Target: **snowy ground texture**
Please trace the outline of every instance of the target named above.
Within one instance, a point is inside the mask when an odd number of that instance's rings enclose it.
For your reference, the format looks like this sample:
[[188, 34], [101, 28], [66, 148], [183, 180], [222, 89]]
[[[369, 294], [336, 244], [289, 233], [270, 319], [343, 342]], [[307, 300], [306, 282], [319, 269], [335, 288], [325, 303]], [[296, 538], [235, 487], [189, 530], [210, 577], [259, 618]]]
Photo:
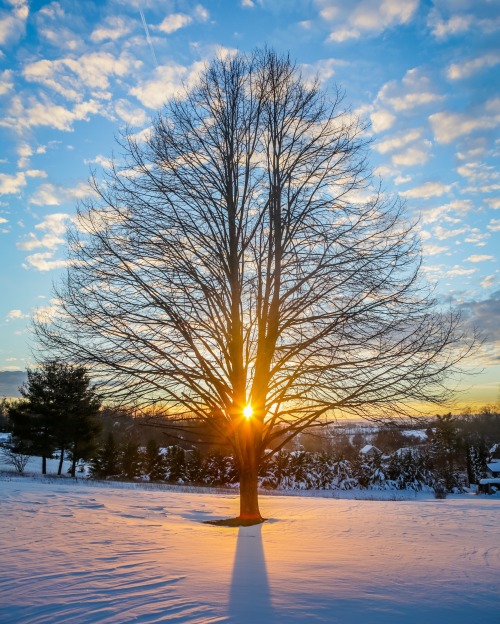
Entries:
[[260, 508], [269, 521], [260, 526], [236, 529], [206, 525], [201, 521], [238, 515], [237, 495], [143, 489], [105, 483], [101, 488], [83, 481], [6, 476], [0, 477], [0, 620], [3, 624], [167, 622], [257, 624], [326, 622], [348, 624], [459, 624], [498, 624], [500, 620], [500, 497], [461, 495], [438, 501], [428, 495], [405, 501], [344, 500], [331, 498], [262, 496]]

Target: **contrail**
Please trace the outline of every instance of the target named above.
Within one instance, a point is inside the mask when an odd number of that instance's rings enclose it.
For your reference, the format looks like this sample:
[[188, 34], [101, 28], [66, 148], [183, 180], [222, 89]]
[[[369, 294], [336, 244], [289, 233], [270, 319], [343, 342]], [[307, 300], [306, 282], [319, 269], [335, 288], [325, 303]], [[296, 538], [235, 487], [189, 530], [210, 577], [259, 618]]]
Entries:
[[154, 49], [151, 38], [150, 37], [149, 30], [145, 19], [144, 14], [141, 8], [139, 8], [140, 13], [142, 21], [146, 35], [146, 39], [149, 45], [151, 52], [155, 65], [156, 66], [158, 66], [158, 63]]

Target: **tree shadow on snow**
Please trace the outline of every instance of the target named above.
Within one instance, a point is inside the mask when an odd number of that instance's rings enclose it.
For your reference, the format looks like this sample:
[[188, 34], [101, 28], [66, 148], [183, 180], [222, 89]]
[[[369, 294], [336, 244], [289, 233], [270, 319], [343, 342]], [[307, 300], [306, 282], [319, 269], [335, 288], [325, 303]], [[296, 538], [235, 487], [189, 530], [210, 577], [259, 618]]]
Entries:
[[272, 622], [273, 611], [262, 539], [262, 525], [256, 525], [252, 527], [239, 527], [229, 599], [228, 612], [231, 621], [240, 624], [254, 624], [258, 622]]

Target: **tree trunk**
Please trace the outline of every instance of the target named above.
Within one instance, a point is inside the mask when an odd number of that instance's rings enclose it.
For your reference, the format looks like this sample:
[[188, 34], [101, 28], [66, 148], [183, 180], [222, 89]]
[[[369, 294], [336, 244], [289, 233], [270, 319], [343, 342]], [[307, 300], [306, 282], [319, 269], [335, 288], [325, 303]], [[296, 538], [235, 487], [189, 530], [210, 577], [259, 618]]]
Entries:
[[64, 448], [62, 448], [60, 452], [60, 457], [58, 469], [58, 473], [56, 473], [60, 476], [62, 472], [63, 463], [64, 459]]
[[240, 514], [239, 519], [247, 521], [261, 521], [262, 517], [260, 513], [258, 499], [258, 473], [256, 465], [240, 467]]
[[73, 455], [71, 469], [71, 475], [74, 479], [75, 478], [76, 468], [76, 457], [74, 449], [73, 451]]
[[46, 457], [44, 454], [42, 457], [42, 474], [45, 475], [46, 473]]

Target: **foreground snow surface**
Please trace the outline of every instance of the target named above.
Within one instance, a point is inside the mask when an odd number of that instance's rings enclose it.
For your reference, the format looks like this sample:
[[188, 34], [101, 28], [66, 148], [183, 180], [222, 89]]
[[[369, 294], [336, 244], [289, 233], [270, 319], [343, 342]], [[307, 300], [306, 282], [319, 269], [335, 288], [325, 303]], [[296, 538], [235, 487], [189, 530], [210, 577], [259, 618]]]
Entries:
[[238, 624], [327, 622], [347, 624], [438, 623], [497, 624], [500, 620], [500, 498], [465, 496], [438, 501], [431, 498], [403, 501], [369, 501], [292, 497], [261, 497], [261, 510], [269, 520], [264, 525], [237, 529], [203, 525], [203, 520], [235, 516], [238, 510], [238, 496], [132, 489], [107, 484], [99, 488], [83, 482], [0, 478], [0, 619], [1, 623], [91, 623], [159, 622], [196, 623], [233, 622]]

